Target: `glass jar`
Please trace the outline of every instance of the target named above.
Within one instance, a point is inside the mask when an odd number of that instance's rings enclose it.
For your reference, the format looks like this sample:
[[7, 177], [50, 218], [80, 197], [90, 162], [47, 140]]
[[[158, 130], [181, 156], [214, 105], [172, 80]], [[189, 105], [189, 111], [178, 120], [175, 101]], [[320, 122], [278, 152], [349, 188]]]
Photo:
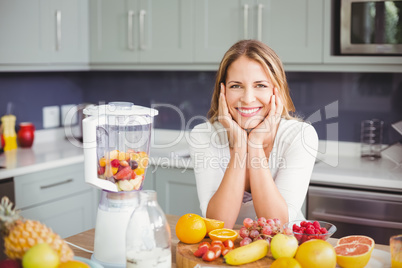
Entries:
[[140, 191], [140, 204], [133, 212], [128, 223], [126, 235], [126, 268], [143, 267], [148, 268], [152, 267], [165, 268], [170, 268], [172, 260], [171, 253], [171, 232], [165, 215], [157, 201], [157, 195], [155, 191], [151, 190]]
[[33, 124], [29, 122], [23, 122], [19, 125], [20, 127], [17, 137], [19, 145], [24, 148], [29, 148], [32, 146], [34, 139], [34, 134], [35, 128]]

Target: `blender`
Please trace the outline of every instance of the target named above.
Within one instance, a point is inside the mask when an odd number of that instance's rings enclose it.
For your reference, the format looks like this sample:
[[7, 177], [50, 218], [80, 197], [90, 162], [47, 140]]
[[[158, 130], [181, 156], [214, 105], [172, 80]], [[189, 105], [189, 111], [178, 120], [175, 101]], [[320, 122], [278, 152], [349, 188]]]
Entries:
[[153, 117], [157, 115], [158, 111], [154, 109], [136, 105], [129, 102], [109, 102], [111, 103], [86, 108], [83, 112], [87, 116], [83, 121], [83, 139], [84, 145], [85, 179], [87, 183], [102, 190], [98, 207], [95, 232], [94, 251], [91, 259], [107, 268], [124, 267], [126, 263], [125, 252], [125, 233], [130, 216], [139, 203], [139, 195], [138, 191], [142, 189], [145, 173], [148, 163]]

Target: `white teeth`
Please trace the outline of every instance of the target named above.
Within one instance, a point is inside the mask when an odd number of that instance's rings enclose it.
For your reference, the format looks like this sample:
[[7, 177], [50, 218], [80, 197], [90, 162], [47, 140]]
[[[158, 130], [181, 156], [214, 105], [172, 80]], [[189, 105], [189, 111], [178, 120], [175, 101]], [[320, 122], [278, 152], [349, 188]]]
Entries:
[[238, 108], [239, 111], [244, 114], [250, 114], [254, 113], [260, 109], [258, 108], [248, 109], [244, 109]]

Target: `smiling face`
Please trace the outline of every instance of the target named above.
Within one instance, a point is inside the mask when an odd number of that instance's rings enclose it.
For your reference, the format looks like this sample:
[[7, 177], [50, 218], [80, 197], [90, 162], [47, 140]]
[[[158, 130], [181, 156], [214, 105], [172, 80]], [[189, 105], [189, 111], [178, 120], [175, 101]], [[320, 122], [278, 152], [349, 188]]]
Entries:
[[244, 129], [251, 129], [256, 127], [268, 114], [270, 107], [270, 102], [273, 91], [273, 85], [271, 80], [268, 76], [261, 64], [254, 60], [250, 59], [245, 56], [241, 56], [230, 65], [227, 71], [226, 88], [226, 96], [229, 112], [235, 121]]

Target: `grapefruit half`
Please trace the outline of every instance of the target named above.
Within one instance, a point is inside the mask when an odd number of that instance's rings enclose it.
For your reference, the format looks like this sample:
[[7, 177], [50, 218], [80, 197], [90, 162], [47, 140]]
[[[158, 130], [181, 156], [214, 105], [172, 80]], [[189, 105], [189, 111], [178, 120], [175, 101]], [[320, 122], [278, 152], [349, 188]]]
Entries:
[[362, 268], [366, 266], [370, 259], [371, 255], [372, 249], [369, 245], [361, 243], [350, 243], [348, 244], [343, 244], [339, 245], [334, 248], [336, 253], [337, 259], [337, 264], [344, 268]]

